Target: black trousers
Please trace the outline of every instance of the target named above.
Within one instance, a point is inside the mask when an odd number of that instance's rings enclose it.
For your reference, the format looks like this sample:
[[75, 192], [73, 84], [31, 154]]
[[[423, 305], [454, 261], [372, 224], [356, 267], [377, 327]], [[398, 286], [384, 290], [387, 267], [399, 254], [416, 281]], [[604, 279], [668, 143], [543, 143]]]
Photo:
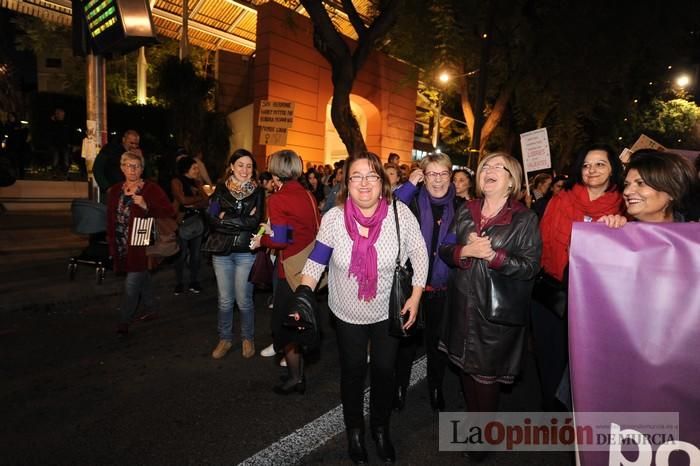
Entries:
[[367, 347], [370, 342], [370, 427], [388, 426], [392, 407], [394, 387], [394, 368], [399, 340], [388, 334], [388, 320], [372, 324], [358, 325], [348, 323], [336, 318], [336, 326], [341, 372], [341, 397], [346, 428], [364, 428], [363, 404], [365, 380], [367, 371]]
[[424, 339], [427, 363], [428, 390], [441, 389], [448, 360], [446, 354], [438, 350], [438, 344], [441, 336], [444, 323], [446, 296], [446, 291], [428, 291], [423, 294], [421, 301], [421, 308], [425, 321], [425, 329], [413, 336], [401, 340], [396, 363], [396, 380], [397, 386], [409, 386], [412, 365], [417, 351], [417, 347], [422, 334]]

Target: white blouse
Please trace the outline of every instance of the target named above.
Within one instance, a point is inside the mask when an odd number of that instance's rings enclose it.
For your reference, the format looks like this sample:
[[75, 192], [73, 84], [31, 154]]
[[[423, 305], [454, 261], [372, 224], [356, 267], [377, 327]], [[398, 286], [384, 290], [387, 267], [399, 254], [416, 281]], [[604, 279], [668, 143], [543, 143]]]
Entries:
[[[348, 275], [353, 243], [345, 227], [343, 211], [341, 207], [334, 207], [323, 216], [316, 241], [332, 249], [328, 266], [329, 270], [328, 283], [329, 294], [328, 303], [331, 310], [340, 320], [353, 324], [371, 324], [388, 319], [390, 293], [398, 248], [393, 206], [390, 205], [386, 218], [382, 222], [380, 233], [376, 242], [378, 277], [376, 297], [370, 301], [358, 300], [358, 286], [356, 277]], [[406, 205], [401, 202], [397, 202], [401, 241], [401, 263], [405, 264], [409, 258], [413, 269], [412, 285], [425, 287], [429, 267], [427, 249], [417, 219]], [[309, 258], [304, 267], [302, 273], [318, 280], [327, 266]]]

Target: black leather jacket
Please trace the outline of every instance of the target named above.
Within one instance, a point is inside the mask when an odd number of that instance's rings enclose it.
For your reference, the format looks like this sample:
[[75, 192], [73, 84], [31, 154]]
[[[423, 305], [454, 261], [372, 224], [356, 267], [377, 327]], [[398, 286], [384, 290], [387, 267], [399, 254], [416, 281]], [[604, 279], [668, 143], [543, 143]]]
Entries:
[[239, 200], [233, 197], [225, 185], [219, 183], [210, 199], [211, 204], [217, 202], [220, 207], [220, 212], [224, 212], [223, 219], [216, 215], [209, 215], [213, 234], [230, 235], [236, 237], [229, 252], [250, 252], [249, 245], [251, 238], [258, 229], [264, 217], [265, 194], [262, 188], [258, 187], [249, 196]]
[[[478, 310], [490, 305], [490, 286], [487, 261], [479, 259], [459, 260], [458, 255], [470, 233], [477, 230], [474, 217], [479, 214], [483, 200], [473, 200], [458, 208], [448, 238], [452, 238], [453, 243], [444, 242], [439, 249], [440, 257], [452, 268], [448, 285], [448, 321], [444, 328], [440, 344], [448, 353], [450, 359], [466, 372], [481, 375], [497, 376], [514, 375], [518, 373], [525, 346], [525, 327], [500, 325], [487, 321]], [[540, 268], [541, 242], [536, 214], [515, 201], [509, 200], [495, 223], [482, 232], [482, 236], [487, 236], [491, 239], [492, 247], [498, 254], [491, 265], [503, 275], [521, 280], [534, 280]], [[529, 309], [530, 300], [521, 304]]]

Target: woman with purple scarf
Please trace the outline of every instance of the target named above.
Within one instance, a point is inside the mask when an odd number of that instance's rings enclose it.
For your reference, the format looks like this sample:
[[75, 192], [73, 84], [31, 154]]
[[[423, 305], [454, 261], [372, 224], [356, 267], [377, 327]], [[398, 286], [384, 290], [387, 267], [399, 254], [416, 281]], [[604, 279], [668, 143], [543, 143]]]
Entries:
[[[429, 269], [426, 287], [421, 300], [421, 312], [425, 319], [425, 328], [423, 332], [427, 358], [427, 373], [430, 403], [433, 410], [443, 410], [445, 406], [442, 387], [445, 372], [448, 362], [446, 355], [438, 350], [438, 345], [445, 309], [447, 283], [449, 270], [447, 266], [437, 254], [438, 247], [445, 238], [454, 217], [455, 207], [455, 188], [451, 181], [451, 171], [452, 163], [449, 157], [443, 154], [431, 154], [421, 160], [420, 168], [413, 171], [408, 180], [393, 193], [395, 197], [408, 205], [420, 223], [421, 232], [430, 258]], [[404, 407], [406, 394], [410, 379], [412, 365], [417, 350], [419, 334], [415, 334], [403, 340], [400, 345], [396, 365], [396, 376], [397, 382], [394, 397], [394, 409], [400, 410]]]
[[[351, 460], [358, 464], [368, 463], [364, 441], [363, 399], [367, 365], [367, 349], [370, 342], [370, 427], [381, 462], [395, 462], [395, 451], [389, 435], [389, 422], [392, 406], [394, 379], [394, 369], [399, 339], [389, 335], [388, 319], [390, 294], [396, 258], [399, 250], [395, 217], [392, 211], [390, 184], [379, 159], [375, 154], [367, 152], [352, 156], [346, 162], [345, 181], [338, 196], [338, 206], [332, 208], [323, 216], [315, 246], [303, 269], [301, 285], [296, 290], [297, 296], [311, 294], [327, 265], [328, 268], [328, 304], [335, 318], [341, 370], [341, 397]], [[405, 328], [413, 327], [428, 270], [428, 257], [418, 223], [405, 204], [396, 203], [400, 225], [400, 260], [402, 264], [410, 259], [414, 272], [412, 282], [413, 290], [401, 313], [408, 313]]]

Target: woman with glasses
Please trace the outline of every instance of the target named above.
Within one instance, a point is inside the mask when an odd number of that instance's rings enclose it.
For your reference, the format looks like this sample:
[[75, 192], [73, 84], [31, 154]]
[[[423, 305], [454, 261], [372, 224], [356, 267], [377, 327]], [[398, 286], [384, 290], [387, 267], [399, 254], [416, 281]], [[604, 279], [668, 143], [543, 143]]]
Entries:
[[[367, 349], [370, 342], [370, 426], [381, 462], [394, 462], [396, 454], [389, 435], [389, 421], [391, 412], [394, 382], [394, 370], [399, 339], [389, 335], [388, 313], [391, 287], [399, 246], [390, 186], [379, 159], [375, 154], [367, 152], [352, 156], [346, 160], [345, 182], [339, 194], [339, 204], [323, 216], [315, 246], [302, 272], [302, 283], [297, 290], [297, 295], [309, 295], [328, 266], [328, 304], [335, 318], [341, 370], [341, 397], [351, 459], [358, 464], [368, 462], [364, 442], [363, 398], [367, 366]], [[413, 267], [412, 294], [403, 307], [402, 314], [408, 314], [404, 328], [410, 328], [414, 324], [428, 268], [427, 254], [418, 223], [405, 204], [396, 203], [400, 228], [400, 260], [403, 265], [409, 258]]]
[[[411, 173], [409, 180], [394, 192], [395, 197], [408, 205], [420, 224], [422, 238], [426, 246], [430, 260], [426, 287], [421, 299], [420, 310], [425, 321], [424, 337], [427, 359], [427, 373], [430, 405], [435, 410], [444, 410], [443, 382], [447, 361], [446, 355], [438, 350], [438, 344], [445, 305], [448, 275], [449, 269], [443, 260], [437, 254], [438, 247], [444, 240], [455, 214], [455, 186], [451, 183], [452, 165], [450, 158], [444, 154], [431, 154], [421, 160], [420, 168]], [[397, 384], [394, 401], [394, 409], [403, 410], [413, 362], [417, 351], [418, 335], [414, 334], [401, 342], [396, 367]]]
[[532, 322], [535, 350], [540, 378], [544, 409], [559, 411], [562, 407], [555, 396], [568, 362], [568, 327], [565, 309], [552, 309], [554, 300], [542, 299], [556, 294], [561, 295], [557, 303], [566, 303], [569, 249], [573, 223], [597, 221], [606, 216], [622, 213], [622, 197], [620, 193], [622, 166], [617, 156], [608, 145], [594, 145], [581, 152], [574, 165], [570, 184], [557, 194], [549, 201], [540, 225], [543, 247], [541, 259], [543, 274], [536, 285], [532, 311]]
[[125, 152], [121, 157], [120, 166], [126, 180], [110, 187], [108, 191], [107, 214], [107, 238], [110, 254], [112, 258], [114, 272], [126, 272], [125, 293], [120, 309], [121, 313], [117, 333], [123, 337], [128, 334], [130, 322], [134, 319], [139, 302], [143, 309], [141, 320], [147, 320], [155, 317], [157, 312], [155, 300], [153, 293], [151, 275], [148, 269], [148, 258], [146, 254], [146, 245], [132, 245], [131, 237], [135, 219], [150, 217], [160, 218], [167, 217], [174, 217], [175, 213], [165, 192], [155, 183], [143, 179], [144, 159], [140, 153]]
[[[487, 320], [485, 311], [495, 297], [491, 289], [492, 275], [497, 272], [506, 283], [521, 281], [533, 281], [538, 271], [541, 248], [536, 215], [515, 199], [521, 188], [522, 170], [518, 161], [506, 153], [492, 153], [484, 158], [476, 170], [477, 194], [484, 198], [471, 200], [456, 212], [448, 234], [439, 249], [439, 254], [443, 261], [451, 267], [448, 289], [449, 310], [446, 325], [440, 341], [440, 349], [446, 352], [450, 360], [460, 369], [466, 406], [469, 412], [497, 412], [501, 384], [512, 384], [519, 371], [526, 345], [526, 326], [497, 323]], [[527, 299], [521, 303], [525, 314], [529, 303]]]

